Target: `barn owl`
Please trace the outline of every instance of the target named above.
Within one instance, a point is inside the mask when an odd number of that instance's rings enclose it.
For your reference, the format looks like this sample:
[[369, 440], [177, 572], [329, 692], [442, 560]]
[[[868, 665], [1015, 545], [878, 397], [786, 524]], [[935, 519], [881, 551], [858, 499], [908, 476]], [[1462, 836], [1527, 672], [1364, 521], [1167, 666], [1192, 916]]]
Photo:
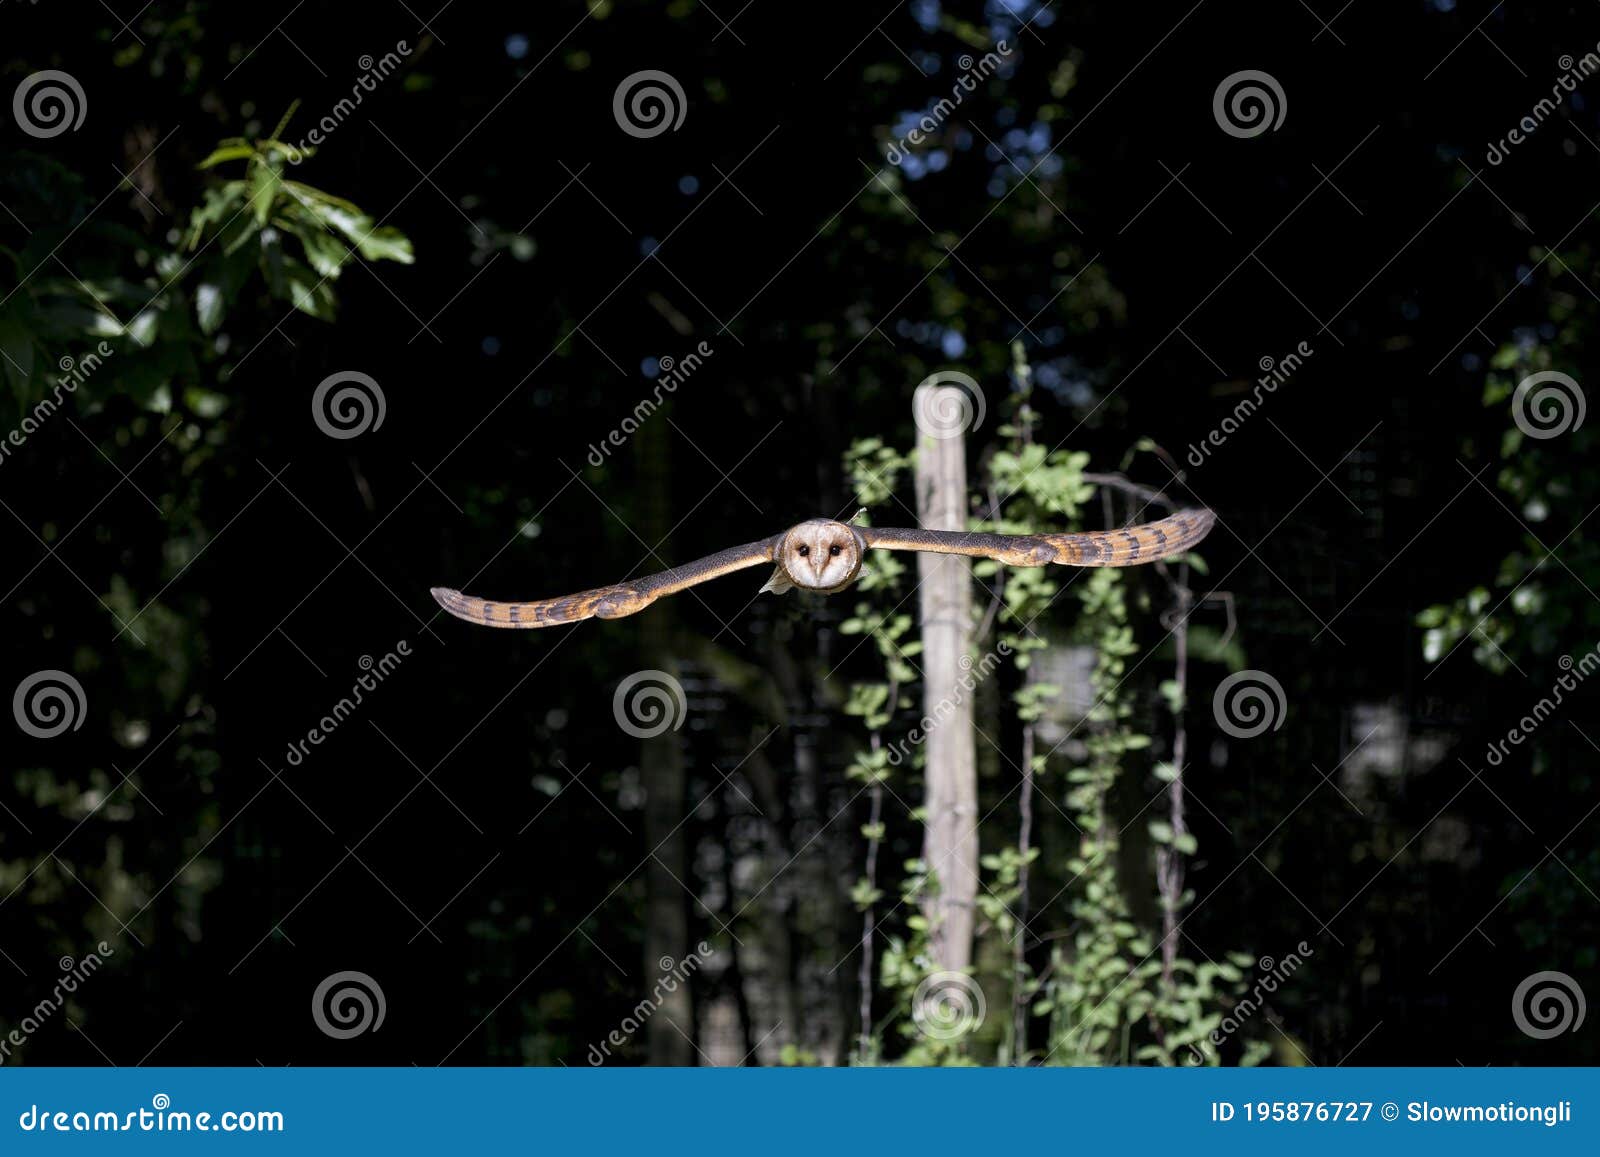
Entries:
[[1189, 550], [1205, 538], [1216, 518], [1210, 510], [1191, 508], [1152, 523], [1116, 530], [1083, 533], [1008, 535], [976, 532], [870, 528], [826, 519], [811, 519], [766, 539], [731, 548], [668, 571], [562, 597], [525, 602], [499, 602], [468, 596], [449, 588], [431, 588], [432, 596], [447, 612], [466, 621], [498, 628], [537, 628], [577, 622], [591, 618], [614, 619], [638, 613], [659, 598], [735, 571], [773, 563], [774, 570], [761, 591], [780, 594], [795, 588], [833, 595], [849, 587], [859, 576], [867, 549], [944, 553], [991, 559], [1013, 566], [1034, 567], [1050, 564], [1090, 567], [1124, 567], [1157, 561]]

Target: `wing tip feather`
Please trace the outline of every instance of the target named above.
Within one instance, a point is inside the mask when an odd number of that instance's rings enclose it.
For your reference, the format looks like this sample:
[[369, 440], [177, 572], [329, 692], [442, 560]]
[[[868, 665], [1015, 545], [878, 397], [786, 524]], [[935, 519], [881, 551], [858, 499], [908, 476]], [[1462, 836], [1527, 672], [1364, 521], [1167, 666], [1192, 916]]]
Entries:
[[474, 604], [482, 605], [480, 600], [476, 600], [452, 588], [440, 587], [431, 587], [430, 594], [442, 609], [453, 616], [468, 622], [487, 625], [488, 621], [481, 612], [475, 613]]

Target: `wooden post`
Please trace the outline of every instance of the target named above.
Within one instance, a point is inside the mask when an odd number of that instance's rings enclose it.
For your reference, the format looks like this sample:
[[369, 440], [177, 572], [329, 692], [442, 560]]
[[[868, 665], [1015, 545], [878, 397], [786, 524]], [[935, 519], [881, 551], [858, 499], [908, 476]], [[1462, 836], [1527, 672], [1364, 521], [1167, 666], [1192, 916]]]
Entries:
[[[933, 955], [940, 969], [961, 970], [971, 963], [978, 874], [977, 793], [971, 694], [959, 685], [971, 662], [972, 624], [970, 561], [963, 556], [918, 553], [920, 610], [923, 644], [924, 716], [931, 721], [925, 741], [926, 773], [926, 824], [923, 857], [938, 886], [924, 903]], [[940, 431], [942, 438], [920, 429], [915, 475], [919, 523], [924, 529], [967, 530], [967, 486], [964, 431]], [[967, 400], [957, 387], [924, 385], [916, 389], [915, 413], [955, 414]]]

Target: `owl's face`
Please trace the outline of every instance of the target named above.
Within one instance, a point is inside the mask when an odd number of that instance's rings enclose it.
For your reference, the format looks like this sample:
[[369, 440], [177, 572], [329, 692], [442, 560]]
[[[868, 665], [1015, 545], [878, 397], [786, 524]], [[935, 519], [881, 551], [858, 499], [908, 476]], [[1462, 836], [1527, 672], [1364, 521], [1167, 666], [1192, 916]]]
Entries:
[[863, 543], [850, 526], [836, 521], [817, 519], [798, 524], [786, 533], [778, 560], [794, 586], [806, 589], [827, 592], [842, 588], [855, 579], [861, 567], [863, 555]]

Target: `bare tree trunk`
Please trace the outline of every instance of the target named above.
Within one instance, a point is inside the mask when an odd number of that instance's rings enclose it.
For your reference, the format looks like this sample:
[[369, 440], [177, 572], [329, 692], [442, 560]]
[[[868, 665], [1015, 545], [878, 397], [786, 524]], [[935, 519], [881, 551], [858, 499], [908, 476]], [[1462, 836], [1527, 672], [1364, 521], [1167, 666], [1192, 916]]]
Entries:
[[[971, 964], [978, 863], [976, 770], [971, 698], [960, 682], [971, 666], [972, 631], [970, 562], [963, 556], [918, 553], [925, 716], [935, 721], [926, 738], [926, 825], [923, 857], [937, 885], [924, 904], [933, 955], [941, 969], [960, 970]], [[924, 529], [966, 530], [967, 492], [964, 434], [936, 438], [925, 431], [919, 434], [916, 473], [918, 517]], [[917, 413], [954, 413], [966, 403], [962, 390], [952, 387], [920, 386], [915, 404]]]
[[[687, 810], [686, 777], [679, 737], [673, 729], [641, 741], [640, 772], [645, 791], [644, 834], [646, 849], [656, 849], [646, 865], [646, 903], [642, 992], [653, 989], [667, 959], [677, 963], [691, 950], [686, 892], [678, 881], [687, 879], [687, 835], [682, 820]], [[664, 423], [645, 423], [633, 439], [641, 485], [641, 532], [653, 545], [669, 532], [669, 475]], [[656, 1014], [647, 1023], [648, 1062], [653, 1065], [683, 1066], [696, 1064], [692, 1039], [697, 1035], [689, 985], [677, 985], [672, 993], [665, 993]], [[671, 610], [664, 603], [640, 619], [640, 650], [645, 668], [673, 670]]]

